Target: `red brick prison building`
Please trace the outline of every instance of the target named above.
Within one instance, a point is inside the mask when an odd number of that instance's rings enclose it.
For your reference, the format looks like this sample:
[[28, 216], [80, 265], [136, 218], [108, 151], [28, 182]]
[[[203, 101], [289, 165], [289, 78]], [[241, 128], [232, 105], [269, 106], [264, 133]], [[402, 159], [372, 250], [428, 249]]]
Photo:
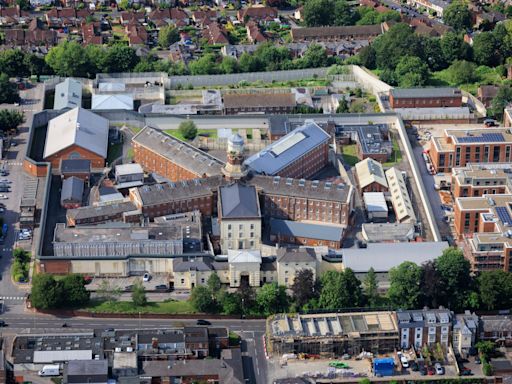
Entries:
[[460, 90], [456, 88], [444, 87], [439, 88], [394, 88], [389, 91], [389, 101], [391, 108], [431, 108], [454, 107], [462, 107], [462, 94]]

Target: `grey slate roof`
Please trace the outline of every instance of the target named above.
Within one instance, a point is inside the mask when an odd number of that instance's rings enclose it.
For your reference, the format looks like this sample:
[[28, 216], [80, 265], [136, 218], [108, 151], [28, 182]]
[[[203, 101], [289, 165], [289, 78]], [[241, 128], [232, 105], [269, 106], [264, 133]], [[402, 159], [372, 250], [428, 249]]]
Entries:
[[450, 87], [431, 87], [429, 88], [394, 88], [390, 90], [390, 94], [395, 98], [431, 98], [446, 97], [461, 96], [461, 92], [459, 89]]
[[80, 81], [71, 78], [67, 78], [62, 82], [56, 85], [55, 89], [54, 106], [54, 110], [59, 110], [65, 108], [73, 108], [81, 106], [82, 94], [82, 85]]
[[81, 202], [83, 194], [84, 188], [84, 184], [83, 180], [73, 176], [64, 180], [62, 185], [61, 198], [61, 203], [68, 201]]
[[148, 126], [147, 126], [132, 138], [133, 143], [143, 146], [156, 153], [168, 159], [183, 168], [199, 176], [205, 175], [208, 176], [219, 175], [224, 164], [223, 162], [209, 154], [187, 143], [177, 139], [165, 133]]
[[343, 249], [342, 260], [345, 268], [350, 268], [355, 272], [367, 272], [372, 266], [376, 272], [387, 272], [392, 268], [397, 266], [405, 261], [410, 261], [420, 265], [425, 262], [436, 259], [442, 254], [443, 250], [449, 247], [448, 242], [406, 242], [402, 243], [370, 243], [367, 248], [351, 248]]
[[109, 216], [132, 211], [137, 211], [137, 207], [131, 202], [121, 202], [123, 203], [118, 203], [101, 206], [98, 207], [94, 206], [89, 206], [73, 209], [67, 210], [66, 216], [69, 218], [80, 219], [84, 219], [91, 218], [99, 216]]
[[306, 248], [296, 249], [280, 248], [277, 252], [277, 258], [278, 262], [311, 262], [316, 260], [315, 253], [313, 249]]
[[203, 272], [210, 271], [214, 268], [212, 268], [210, 260], [206, 258], [198, 258], [194, 260], [186, 260], [178, 258], [173, 260], [173, 272], [181, 272], [194, 271]]
[[255, 187], [243, 185], [238, 183], [236, 183], [229, 185], [220, 187], [219, 190], [222, 219], [231, 218], [256, 218], [261, 216], [258, 198]]
[[108, 360], [76, 360], [70, 361], [67, 365], [67, 374], [70, 375], [108, 375]]
[[60, 166], [61, 173], [91, 173], [91, 161], [86, 159], [62, 159]]
[[321, 240], [336, 241], [340, 241], [343, 235], [343, 228], [338, 226], [313, 224], [301, 222], [297, 222], [286, 220], [272, 219], [270, 220], [271, 232], [273, 234], [281, 234], [279, 235], [309, 238]]
[[307, 122], [306, 124], [294, 130], [270, 145], [258, 153], [248, 158], [244, 163], [255, 172], [270, 175], [274, 175], [287, 166], [319, 146], [329, 141], [330, 137], [327, 133], [314, 122]]

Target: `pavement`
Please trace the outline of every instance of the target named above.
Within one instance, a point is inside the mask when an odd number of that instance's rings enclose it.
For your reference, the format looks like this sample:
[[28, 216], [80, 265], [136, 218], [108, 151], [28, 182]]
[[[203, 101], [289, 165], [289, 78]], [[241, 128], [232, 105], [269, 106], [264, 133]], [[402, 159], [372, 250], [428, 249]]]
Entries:
[[259, 128], [267, 128], [268, 122], [268, 117], [260, 117], [262, 118], [251, 116], [252, 117], [237, 116], [235, 120], [231, 116], [221, 117], [216, 117], [208, 116], [207, 118], [203, 118], [195, 116], [185, 117], [170, 116], [156, 117], [148, 117], [146, 119], [146, 124], [163, 130], [174, 129], [178, 129], [180, 123], [188, 119], [193, 120], [199, 129], [217, 129], [228, 128], [235, 129], [244, 128], [248, 129]]

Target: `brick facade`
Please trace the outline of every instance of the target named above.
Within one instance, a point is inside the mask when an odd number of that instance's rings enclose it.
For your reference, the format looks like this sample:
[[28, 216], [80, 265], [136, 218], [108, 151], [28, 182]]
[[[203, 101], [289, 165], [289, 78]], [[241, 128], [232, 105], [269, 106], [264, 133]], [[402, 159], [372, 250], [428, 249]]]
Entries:
[[391, 94], [389, 96], [389, 100], [391, 108], [431, 108], [454, 107], [462, 107], [462, 98], [461, 94], [448, 97], [396, 97]]
[[328, 161], [328, 143], [325, 143], [298, 158], [292, 163], [278, 172], [276, 175], [283, 177], [300, 178], [310, 178], [327, 165]]
[[45, 161], [51, 162], [52, 166], [57, 169], [60, 167], [60, 163], [62, 159], [71, 159], [78, 158], [90, 160], [92, 168], [103, 168], [105, 164], [105, 159], [102, 157], [92, 152], [80, 147], [76, 145], [73, 145], [45, 158]]
[[314, 247], [315, 246], [326, 246], [335, 249], [340, 249], [342, 245], [342, 241], [333, 241], [302, 237], [292, 236], [288, 236], [280, 234], [281, 235], [271, 235], [271, 241], [286, 243], [295, 244]]

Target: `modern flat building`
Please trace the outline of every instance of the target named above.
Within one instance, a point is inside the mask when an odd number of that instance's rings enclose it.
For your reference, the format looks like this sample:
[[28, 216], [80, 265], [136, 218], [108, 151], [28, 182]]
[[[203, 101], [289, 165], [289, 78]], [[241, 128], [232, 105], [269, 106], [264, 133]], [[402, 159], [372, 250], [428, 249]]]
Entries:
[[330, 135], [327, 133], [314, 122], [308, 122], [300, 127], [295, 129], [260, 152], [248, 158], [245, 162], [246, 166], [255, 173], [271, 176], [276, 176], [296, 178], [310, 178], [321, 169], [327, 165], [328, 161], [328, 152]]
[[484, 195], [511, 193], [512, 191], [510, 182], [512, 174], [509, 172], [510, 166], [507, 164], [470, 164], [464, 167], [452, 169], [452, 183], [451, 190], [454, 198], [463, 197], [478, 197]]
[[388, 191], [388, 186], [382, 165], [382, 164], [377, 161], [371, 158], [367, 158], [355, 164], [355, 174], [359, 188], [362, 193], [369, 192], [384, 192]]
[[163, 132], [147, 126], [133, 137], [132, 141], [134, 153], [134, 161], [140, 164], [146, 172], [154, 172], [174, 182], [219, 175], [224, 164], [223, 162], [201, 150], [189, 144]]
[[460, 90], [456, 88], [442, 87], [440, 88], [392, 88], [389, 92], [389, 100], [391, 108], [431, 108], [454, 107], [462, 107], [462, 94]]
[[398, 310], [396, 314], [400, 336], [400, 348], [407, 349], [413, 346], [417, 349], [420, 349], [425, 345], [431, 346], [439, 343], [447, 349], [452, 339], [452, 325], [453, 315], [449, 309], [425, 309], [423, 310]]
[[62, 114], [50, 120], [48, 124], [46, 139], [43, 157], [46, 161], [51, 162], [53, 167], [58, 169], [62, 160], [67, 159], [81, 159], [90, 160], [92, 168], [99, 168], [103, 167], [107, 156], [109, 121], [102, 117], [80, 107], [77, 107]]
[[500, 195], [485, 195], [478, 197], [460, 197], [455, 200], [454, 209], [454, 225], [457, 236], [462, 242], [462, 249], [466, 258], [470, 261], [473, 272], [498, 269], [512, 271], [511, 263], [512, 241], [512, 195], [508, 194]]
[[269, 351], [277, 356], [287, 353], [305, 353], [340, 356], [346, 353], [356, 355], [363, 351], [375, 353], [387, 353], [392, 352], [399, 347], [399, 331], [397, 322], [393, 312], [382, 312], [337, 313], [319, 314], [281, 314], [272, 316], [268, 323], [268, 337]]
[[470, 163], [507, 163], [511, 161], [512, 135], [509, 130], [500, 128], [494, 129], [488, 128], [486, 129], [450, 130], [445, 130], [444, 136], [440, 137], [432, 137], [430, 145], [430, 156], [434, 167], [437, 172], [451, 172], [452, 168], [457, 167], [463, 167]]

